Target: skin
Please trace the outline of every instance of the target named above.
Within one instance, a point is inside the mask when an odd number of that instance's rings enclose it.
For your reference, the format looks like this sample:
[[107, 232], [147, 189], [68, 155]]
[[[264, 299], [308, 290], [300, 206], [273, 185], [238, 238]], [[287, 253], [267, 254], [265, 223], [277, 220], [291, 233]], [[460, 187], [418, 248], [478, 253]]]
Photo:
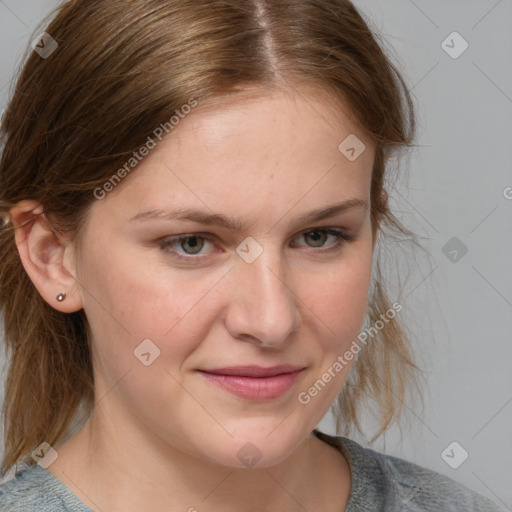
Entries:
[[[330, 218], [307, 224], [295, 222], [299, 215], [355, 197], [370, 202], [370, 183], [374, 154], [373, 143], [320, 93], [284, 91], [217, 104], [200, 105], [104, 199], [95, 201], [85, 225], [82, 251], [51, 229], [46, 220], [38, 203], [23, 200], [11, 212], [22, 263], [42, 297], [60, 312], [84, 310], [91, 328], [96, 404], [91, 417], [77, 434], [55, 447], [60, 457], [47, 469], [94, 511], [191, 511], [278, 510], [339, 511], [347, 502], [352, 484], [349, 466], [343, 455], [311, 434], [340, 392], [350, 369], [348, 364], [306, 405], [299, 403], [298, 394], [308, 389], [350, 346], [360, 332], [368, 299], [374, 243], [369, 209], [354, 208]], [[250, 364], [267, 367], [287, 363], [306, 367], [291, 389], [280, 397], [262, 402], [240, 398], [207, 381], [196, 369]], [[238, 233], [216, 226], [162, 219], [130, 222], [141, 211], [178, 207], [193, 207], [246, 220], [249, 229]], [[158, 239], [196, 233], [212, 237], [197, 247], [177, 242], [167, 249], [191, 258], [187, 264], [159, 246]], [[366, 150], [353, 163], [340, 153], [338, 145], [352, 133], [366, 144]], [[134, 356], [134, 349], [148, 337], [160, 349], [160, 355], [147, 367]], [[249, 235], [255, 239], [264, 252], [250, 264], [235, 251]], [[327, 227], [345, 229], [355, 237], [336, 251], [324, 252], [337, 243], [335, 236], [314, 230]], [[236, 455], [250, 441], [262, 457], [249, 468]], [[64, 290], [67, 300], [58, 303], [55, 296]], [[196, 252], [207, 257], [195, 263]]]

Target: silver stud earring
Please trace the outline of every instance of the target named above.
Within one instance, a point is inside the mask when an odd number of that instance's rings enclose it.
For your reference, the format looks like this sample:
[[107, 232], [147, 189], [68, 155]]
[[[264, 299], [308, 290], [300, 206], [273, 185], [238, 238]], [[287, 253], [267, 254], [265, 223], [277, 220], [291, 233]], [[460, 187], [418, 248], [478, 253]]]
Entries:
[[60, 302], [64, 301], [66, 297], [66, 294], [64, 293], [59, 293], [61, 294], [57, 295], [56, 300]]

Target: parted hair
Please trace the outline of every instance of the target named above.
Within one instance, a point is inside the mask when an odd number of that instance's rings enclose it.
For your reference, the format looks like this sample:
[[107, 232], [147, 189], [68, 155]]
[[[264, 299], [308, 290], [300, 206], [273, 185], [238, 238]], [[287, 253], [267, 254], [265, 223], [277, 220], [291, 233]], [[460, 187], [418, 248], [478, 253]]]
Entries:
[[[416, 237], [391, 212], [386, 198], [385, 179], [391, 156], [413, 145], [416, 130], [415, 107], [402, 74], [386, 53], [377, 33], [349, 0], [68, 0], [57, 6], [44, 21], [44, 29], [59, 46], [45, 59], [28, 45], [11, 90], [0, 128], [0, 213], [5, 222], [0, 232], [0, 306], [2, 313], [6, 362], [5, 396], [3, 406], [4, 444], [2, 475], [20, 462], [33, 465], [32, 451], [45, 440], [51, 445], [66, 437], [81, 415], [91, 411], [95, 403], [89, 327], [84, 311], [61, 313], [44, 301], [25, 271], [16, 247], [10, 209], [23, 199], [41, 202], [55, 232], [64, 233], [80, 248], [82, 229], [96, 199], [93, 191], [106, 182], [155, 130], [193, 97], [199, 104], [209, 99], [234, 98], [250, 86], [266, 90], [310, 85], [326, 91], [338, 109], [343, 109], [376, 145], [371, 184], [371, 220], [374, 237]], [[394, 315], [360, 349], [347, 380], [334, 405], [338, 432], [363, 431], [361, 419], [365, 404], [378, 403], [379, 423], [374, 440], [401, 419], [406, 392], [418, 386], [419, 368], [412, 355], [410, 337], [402, 319]], [[378, 257], [374, 264], [366, 320], [371, 326], [392, 308]]]

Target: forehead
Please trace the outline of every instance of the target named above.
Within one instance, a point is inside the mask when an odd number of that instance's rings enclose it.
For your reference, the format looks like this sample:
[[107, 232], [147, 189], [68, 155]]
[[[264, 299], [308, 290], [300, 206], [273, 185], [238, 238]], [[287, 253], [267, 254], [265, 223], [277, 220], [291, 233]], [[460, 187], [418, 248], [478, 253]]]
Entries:
[[[270, 148], [275, 147], [282, 138], [286, 139], [286, 146], [293, 145], [294, 141], [299, 141], [304, 150], [322, 138], [327, 144], [340, 141], [350, 134], [356, 135], [368, 145], [373, 143], [357, 121], [348, 105], [326, 91], [315, 87], [304, 87], [300, 89], [290, 88], [270, 90], [246, 89], [233, 95], [213, 97], [198, 103], [191, 114], [180, 121], [179, 128], [166, 137], [168, 141], [184, 139], [188, 134], [197, 140], [190, 142], [213, 146], [226, 145], [232, 137], [244, 138], [244, 134], [249, 132], [254, 144], [264, 143]], [[310, 139], [311, 143], [303, 147], [305, 138]], [[276, 140], [275, 135], [281, 136]], [[334, 140], [327, 141], [328, 137]]]
[[[372, 141], [364, 135], [355, 123], [325, 95], [310, 91], [296, 92], [292, 90], [254, 95], [220, 98], [198, 105], [192, 112], [180, 120], [179, 124], [137, 167], [108, 197], [104, 204], [114, 201], [129, 206], [131, 210], [169, 205], [181, 200], [180, 207], [207, 206], [213, 211], [221, 211], [228, 205], [235, 211], [225, 212], [233, 215], [238, 211], [267, 209], [269, 202], [285, 203], [290, 207], [299, 201], [303, 207], [318, 208], [318, 197], [323, 202], [334, 203], [349, 197], [368, 197], [374, 153]], [[356, 151], [357, 159], [347, 158], [347, 149]]]

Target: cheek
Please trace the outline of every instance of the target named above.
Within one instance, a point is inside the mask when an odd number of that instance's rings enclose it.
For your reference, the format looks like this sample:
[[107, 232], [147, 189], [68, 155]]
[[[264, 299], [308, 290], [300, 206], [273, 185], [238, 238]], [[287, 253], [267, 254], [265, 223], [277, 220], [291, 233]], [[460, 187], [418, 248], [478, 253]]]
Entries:
[[82, 279], [84, 287], [84, 309], [100, 354], [114, 363], [121, 370], [135, 361], [133, 352], [143, 340], [150, 339], [162, 353], [172, 353], [172, 357], [178, 361], [194, 350], [196, 341], [201, 339], [201, 328], [208, 325], [210, 317], [203, 300], [219, 278], [214, 275], [200, 279], [188, 270], [179, 271], [166, 269], [155, 270], [156, 265], [150, 265], [144, 261], [144, 253], [139, 250], [111, 250], [106, 254], [94, 253], [92, 249], [87, 258], [95, 267], [84, 268]]
[[344, 346], [349, 346], [359, 333], [363, 322], [367, 306], [369, 289], [371, 281], [372, 258], [371, 245], [361, 244], [359, 248], [340, 260], [340, 264], [333, 267], [333, 271], [322, 275], [321, 281], [314, 282], [308, 278], [303, 286], [308, 290], [306, 302], [320, 322], [325, 326], [326, 332], [332, 336], [320, 337], [323, 341], [325, 350], [331, 354], [342, 350]]
[[367, 307], [369, 289], [371, 281], [372, 258], [371, 245], [361, 244], [358, 250], [353, 252], [322, 280], [323, 287], [308, 280], [304, 285], [305, 289], [315, 290], [316, 294], [309, 292], [307, 304], [314, 313], [312, 320], [322, 331], [316, 333], [314, 351], [316, 355], [314, 369], [301, 387], [298, 400], [303, 408], [302, 414], [308, 417], [312, 428], [316, 426], [340, 393], [354, 363], [356, 357], [358, 341]]

